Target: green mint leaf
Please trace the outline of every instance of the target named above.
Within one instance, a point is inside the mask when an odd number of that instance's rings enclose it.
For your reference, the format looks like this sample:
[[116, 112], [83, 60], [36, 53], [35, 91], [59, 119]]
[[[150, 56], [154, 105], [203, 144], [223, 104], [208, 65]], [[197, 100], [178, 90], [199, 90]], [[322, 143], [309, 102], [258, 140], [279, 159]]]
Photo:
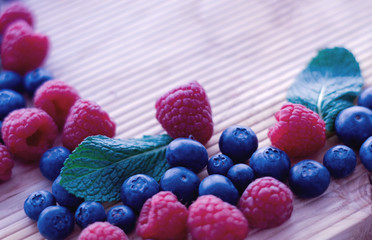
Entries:
[[110, 202], [120, 199], [120, 188], [125, 179], [135, 174], [143, 173], [153, 177], [158, 181], [169, 167], [165, 155], [166, 147], [173, 139], [167, 135], [145, 136], [140, 139], [131, 139], [125, 140], [113, 139], [99, 135], [95, 136], [87, 137], [73, 152], [66, 160], [61, 171], [61, 179], [60, 184], [69, 192], [88, 201]]
[[287, 95], [287, 99], [289, 102], [302, 104], [319, 114], [326, 124], [326, 130], [329, 134], [334, 131], [334, 122], [336, 117], [339, 112], [346, 108], [353, 106], [353, 101], [359, 94], [362, 89], [364, 81], [360, 69], [359, 65], [352, 53], [346, 49], [338, 48], [325, 49], [321, 50], [315, 58], [309, 63], [308, 67], [299, 74], [295, 81], [289, 89]]

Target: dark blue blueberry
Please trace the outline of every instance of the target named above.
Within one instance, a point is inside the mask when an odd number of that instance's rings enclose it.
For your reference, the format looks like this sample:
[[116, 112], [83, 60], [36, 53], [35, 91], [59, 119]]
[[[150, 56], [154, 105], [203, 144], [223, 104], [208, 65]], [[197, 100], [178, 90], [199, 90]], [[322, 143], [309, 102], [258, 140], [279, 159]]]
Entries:
[[298, 196], [302, 198], [311, 198], [316, 197], [320, 195], [325, 192], [328, 187], [330, 183], [330, 174], [326, 167], [319, 163], [313, 160], [303, 160], [294, 165], [290, 170], [289, 177], [289, 185], [293, 193]]
[[136, 218], [135, 214], [132, 209], [127, 206], [123, 205], [119, 205], [110, 209], [107, 214], [107, 221], [112, 224], [122, 229], [127, 235], [131, 233], [134, 229], [136, 225]]
[[329, 171], [331, 175], [335, 178], [342, 178], [347, 176], [351, 174], [354, 170], [356, 166], [357, 161], [355, 152], [350, 148], [344, 145], [338, 145], [329, 149], [325, 154], [323, 158], [323, 164]]
[[207, 164], [208, 160], [208, 154], [206, 148], [200, 143], [194, 140], [186, 138], [177, 138], [171, 142], [168, 146], [166, 150], [166, 158], [170, 166], [173, 167], [181, 166], [189, 169], [196, 173], [200, 172]]
[[240, 126], [231, 126], [224, 130], [219, 140], [219, 145], [220, 151], [224, 154], [228, 156], [232, 159], [234, 163], [242, 163], [248, 160], [251, 156], [257, 149], [258, 145], [258, 140], [256, 135], [252, 129], [248, 127]]
[[250, 167], [253, 169], [254, 173], [257, 178], [268, 176], [275, 178], [280, 181], [285, 182], [288, 176], [291, 164], [290, 165], [290, 160], [287, 154], [283, 151], [275, 147], [270, 146], [268, 147], [263, 147], [257, 150], [252, 156], [249, 163]]
[[10, 89], [19, 92], [22, 90], [22, 85], [23, 81], [22, 77], [18, 74], [14, 72], [10, 71], [4, 71], [0, 72], [0, 89]]
[[132, 176], [125, 180], [121, 187], [120, 196], [123, 203], [128, 206], [136, 212], [139, 213], [141, 209], [146, 200], [154, 195], [159, 192], [159, 185], [154, 178], [143, 174], [137, 174]]
[[26, 74], [24, 78], [24, 88], [26, 92], [27, 92], [29, 96], [33, 96], [37, 88], [43, 84], [45, 82], [53, 79], [53, 75], [50, 72], [43, 68], [38, 68]]
[[207, 165], [207, 171], [209, 175], [216, 174], [226, 175], [228, 171], [233, 165], [233, 161], [227, 156], [223, 154], [216, 154], [209, 159]]
[[53, 181], [59, 176], [61, 169], [63, 166], [64, 162], [68, 157], [71, 152], [66, 148], [61, 146], [57, 146], [47, 150], [42, 156], [40, 160], [40, 168], [42, 175], [48, 179], [48, 180]]
[[58, 176], [54, 181], [52, 185], [52, 192], [57, 201], [60, 205], [68, 208], [72, 210], [75, 210], [84, 200], [83, 198], [79, 198], [72, 194], [71, 194], [64, 188], [60, 185], [61, 176]]
[[3, 120], [8, 114], [14, 110], [26, 107], [26, 103], [24, 97], [20, 94], [19, 93], [12, 90], [5, 89], [1, 89], [3, 90], [0, 90], [0, 120]]
[[255, 177], [254, 172], [252, 168], [246, 164], [241, 163], [235, 165], [231, 167], [227, 173], [227, 176], [238, 190], [240, 194], [242, 194], [248, 185], [253, 181]]
[[368, 171], [372, 172], [372, 136], [371, 136], [363, 143], [359, 151], [359, 156], [361, 161], [364, 166]]
[[78, 226], [82, 229], [95, 222], [101, 221], [105, 221], [106, 219], [106, 215], [105, 210], [101, 203], [95, 202], [84, 202], [80, 204], [75, 213], [75, 219]]
[[337, 135], [342, 142], [346, 145], [350, 147], [355, 149], [359, 149], [363, 142], [370, 136], [372, 136], [372, 110], [364, 107], [358, 106], [354, 106], [343, 110], [337, 115], [335, 122], [335, 130]]
[[27, 216], [33, 220], [37, 220], [38, 219], [41, 212], [46, 208], [53, 205], [56, 205], [56, 201], [53, 195], [49, 192], [44, 190], [34, 192], [28, 196], [24, 203], [24, 210]]
[[50, 206], [43, 210], [40, 215], [37, 224], [40, 234], [44, 237], [49, 240], [58, 240], [67, 238], [73, 231], [75, 225], [74, 220], [73, 214], [66, 208], [61, 206]]
[[175, 167], [166, 171], [160, 181], [160, 186], [161, 190], [166, 191], [170, 191], [177, 196], [178, 200], [185, 204], [189, 204], [198, 197], [198, 189], [200, 182], [200, 180], [196, 174], [190, 170], [183, 167]]
[[232, 182], [226, 177], [222, 175], [217, 174], [213, 174], [208, 176], [202, 180], [199, 186], [199, 196], [205, 195], [209, 195], [210, 194], [218, 197], [224, 201], [229, 203], [233, 205], [236, 205], [239, 199], [239, 193]]
[[361, 93], [358, 98], [358, 102], [357, 102], [359, 106], [362, 106], [368, 108], [372, 110], [372, 87], [367, 87], [369, 88], [364, 89]]

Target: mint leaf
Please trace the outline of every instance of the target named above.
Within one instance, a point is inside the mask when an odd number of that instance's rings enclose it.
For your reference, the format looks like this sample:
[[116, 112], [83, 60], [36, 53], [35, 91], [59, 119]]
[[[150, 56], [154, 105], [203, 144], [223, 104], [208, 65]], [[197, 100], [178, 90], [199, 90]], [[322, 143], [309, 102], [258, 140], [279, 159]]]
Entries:
[[340, 48], [336, 47], [331, 49], [322, 49], [318, 54], [298, 76], [295, 81], [289, 89], [287, 95], [287, 100], [293, 103], [299, 103], [318, 113], [326, 124], [326, 129], [329, 133], [334, 131], [334, 122], [336, 117], [339, 112], [346, 108], [353, 106], [353, 101], [359, 94], [363, 86], [364, 80], [361, 74], [360, 68], [358, 63], [351, 52], [344, 48]]
[[125, 140], [113, 139], [99, 135], [95, 136], [87, 137], [73, 152], [66, 160], [61, 171], [61, 179], [60, 184], [69, 192], [79, 197], [85, 198], [86, 201], [98, 201], [102, 202], [120, 200], [120, 188], [125, 179], [135, 174], [143, 173], [153, 177], [158, 181], [164, 173], [169, 167], [165, 157], [166, 147], [173, 139], [167, 135], [145, 136], [140, 139], [131, 139]]

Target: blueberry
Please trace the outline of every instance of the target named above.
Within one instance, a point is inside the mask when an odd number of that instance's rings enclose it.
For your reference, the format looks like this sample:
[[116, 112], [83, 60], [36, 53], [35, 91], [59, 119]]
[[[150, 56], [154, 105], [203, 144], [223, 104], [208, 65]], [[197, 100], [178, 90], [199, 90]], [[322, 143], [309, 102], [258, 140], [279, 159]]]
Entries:
[[289, 177], [289, 185], [294, 194], [302, 198], [311, 198], [316, 197], [320, 195], [325, 192], [328, 187], [330, 183], [330, 174], [326, 167], [319, 163], [313, 160], [303, 160], [294, 165], [290, 170]]
[[84, 200], [84, 199], [76, 197], [75, 195], [71, 194], [64, 188], [60, 185], [61, 176], [58, 176], [54, 181], [52, 185], [52, 192], [57, 201], [60, 205], [68, 208], [72, 210], [76, 209]]
[[61, 169], [63, 166], [64, 162], [68, 157], [71, 152], [66, 148], [61, 146], [57, 146], [47, 150], [42, 156], [40, 160], [40, 170], [43, 176], [47, 178], [48, 180], [53, 181], [59, 176]]
[[136, 218], [135, 214], [132, 209], [127, 206], [123, 205], [119, 205], [110, 209], [107, 214], [107, 221], [112, 224], [120, 228], [127, 234], [131, 233], [134, 229], [136, 225]]
[[290, 160], [287, 154], [283, 151], [275, 147], [270, 146], [268, 147], [263, 147], [259, 149], [252, 155], [249, 165], [253, 170], [257, 178], [268, 176], [273, 177], [280, 181], [284, 182], [287, 178], [289, 173], [290, 167]]
[[358, 102], [357, 102], [359, 106], [362, 106], [368, 108], [372, 110], [372, 87], [367, 87], [369, 88], [364, 89], [361, 94], [360, 94], [358, 98]]
[[364, 166], [368, 171], [372, 172], [372, 136], [371, 136], [363, 143], [359, 151], [359, 156], [361, 161]]
[[88, 225], [98, 221], [105, 221], [106, 219], [106, 215], [105, 210], [101, 203], [89, 201], [90, 202], [84, 202], [80, 204], [75, 213], [75, 219], [78, 226], [82, 229], [88, 226]]
[[328, 169], [331, 175], [335, 178], [342, 178], [347, 176], [351, 174], [354, 170], [356, 166], [357, 161], [355, 152], [350, 148], [344, 145], [338, 145], [331, 148], [326, 152], [324, 156], [323, 161], [324, 166]]
[[60, 206], [49, 206], [41, 212], [40, 216], [38, 220], [37, 224], [40, 234], [44, 237], [49, 240], [55, 240], [64, 239], [68, 237], [73, 231], [74, 227], [74, 219], [73, 215], [67, 208]]
[[160, 186], [161, 190], [166, 191], [170, 191], [177, 196], [178, 200], [185, 204], [189, 204], [198, 197], [198, 189], [200, 182], [200, 180], [196, 174], [190, 170], [183, 167], [175, 167], [166, 171], [160, 181]]
[[200, 143], [194, 140], [186, 138], [177, 138], [171, 142], [168, 146], [166, 150], [166, 157], [168, 164], [172, 167], [181, 166], [189, 169], [196, 173], [200, 172], [207, 164], [208, 160], [208, 154], [206, 148]]
[[22, 81], [23, 81], [22, 77], [18, 74], [14, 72], [10, 71], [4, 71], [0, 72], [0, 89], [10, 89], [19, 92], [22, 90]]
[[208, 176], [202, 180], [199, 186], [199, 196], [205, 195], [209, 195], [210, 194], [218, 197], [224, 201], [229, 203], [233, 205], [236, 205], [238, 201], [239, 197], [239, 195], [238, 191], [230, 180], [226, 177], [222, 175], [217, 174], [213, 174]]
[[27, 92], [29, 96], [33, 96], [37, 88], [47, 81], [53, 79], [53, 75], [50, 72], [43, 68], [38, 68], [26, 74], [24, 80], [24, 88], [26, 92]]
[[238, 190], [240, 194], [242, 194], [248, 185], [253, 181], [255, 177], [254, 172], [252, 168], [246, 164], [242, 163], [235, 165], [231, 167], [227, 173], [227, 176]]
[[131, 208], [136, 212], [140, 212], [141, 209], [146, 200], [154, 195], [159, 192], [159, 185], [156, 180], [149, 176], [142, 174], [137, 174], [132, 176], [125, 180], [121, 187], [120, 196], [123, 203]]
[[209, 175], [216, 174], [226, 175], [228, 171], [233, 165], [233, 161], [227, 156], [223, 154], [216, 154], [209, 159], [207, 165], [207, 171]]
[[0, 90], [0, 120], [3, 120], [8, 114], [14, 110], [26, 107], [26, 103], [24, 97], [20, 94], [19, 93], [12, 90], [5, 89], [1, 89], [3, 90]]
[[24, 203], [24, 210], [27, 216], [33, 220], [37, 220], [38, 219], [41, 212], [46, 208], [53, 205], [56, 205], [56, 201], [53, 195], [49, 192], [44, 190], [34, 192], [28, 196]]
[[354, 106], [343, 110], [337, 115], [335, 122], [335, 130], [337, 135], [342, 142], [346, 145], [350, 147], [355, 149], [359, 149], [362, 144], [368, 137], [372, 135], [372, 110], [364, 107]]
[[240, 126], [231, 126], [224, 130], [219, 140], [219, 145], [220, 151], [224, 154], [228, 156], [232, 159], [234, 163], [241, 163], [247, 161], [251, 156], [257, 149], [258, 145], [258, 140], [256, 135], [253, 130], [248, 127]]

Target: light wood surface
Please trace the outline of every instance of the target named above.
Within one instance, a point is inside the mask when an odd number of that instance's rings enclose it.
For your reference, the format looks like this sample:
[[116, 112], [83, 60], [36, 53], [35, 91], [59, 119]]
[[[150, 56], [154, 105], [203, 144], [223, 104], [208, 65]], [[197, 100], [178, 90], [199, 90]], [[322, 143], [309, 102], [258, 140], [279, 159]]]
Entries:
[[[34, 12], [37, 19], [36, 30], [50, 36], [52, 48], [45, 67], [54, 73], [56, 77], [74, 86], [84, 98], [95, 101], [107, 111], [117, 124], [117, 138], [141, 137], [146, 134], [159, 134], [164, 132], [155, 118], [154, 104], [157, 98], [170, 89], [193, 80], [199, 81], [206, 90], [211, 102], [215, 126], [214, 135], [207, 145], [209, 156], [218, 153], [218, 140], [221, 133], [228, 125], [239, 124], [249, 126], [255, 131], [259, 139], [259, 147], [270, 145], [266, 130], [275, 123], [274, 114], [285, 102], [286, 91], [296, 76], [316, 54], [318, 50], [326, 47], [343, 46], [351, 50], [360, 63], [366, 86], [372, 86], [372, 0], [264, 0], [195, 0], [175, 1], [153, 0], [119, 1], [115, 0], [67, 1], [25, 0], [25, 4]], [[289, 221], [279, 227], [267, 230], [252, 230], [247, 239], [372, 239], [371, 186], [368, 181], [368, 174], [358, 160], [357, 168], [350, 177], [339, 180], [332, 179], [329, 189], [320, 197], [308, 200], [294, 199], [294, 211]], [[23, 203], [27, 196], [34, 191], [44, 189], [51, 190], [51, 182], [43, 178], [37, 164], [27, 165], [16, 163], [11, 181], [0, 184], [0, 239], [8, 240], [29, 239], [42, 239], [35, 222], [27, 218], [23, 211]], [[339, 143], [334, 135], [327, 142], [327, 146], [310, 158], [322, 161], [323, 154], [329, 147]], [[80, 231], [77, 227], [69, 239], [76, 239]], [[107, 209], [117, 203], [104, 203]], [[131, 234], [132, 239], [139, 238]], [[206, 176], [204, 171], [200, 177]]]

